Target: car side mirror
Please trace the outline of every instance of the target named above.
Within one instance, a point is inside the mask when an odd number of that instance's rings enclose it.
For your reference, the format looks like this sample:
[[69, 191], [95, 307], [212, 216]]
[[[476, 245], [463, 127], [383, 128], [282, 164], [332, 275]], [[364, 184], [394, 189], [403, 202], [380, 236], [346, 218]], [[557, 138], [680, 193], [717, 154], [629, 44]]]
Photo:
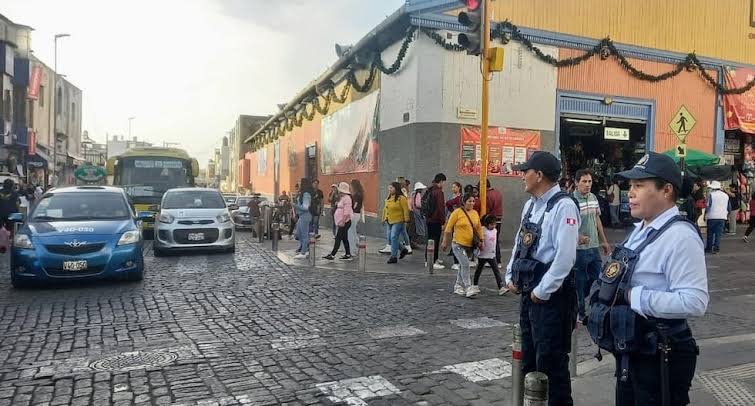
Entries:
[[228, 206], [228, 210], [231, 211], [238, 210], [239, 208], [240, 207], [236, 204], [229, 204]]
[[8, 216], [8, 220], [12, 222], [16, 222], [20, 223], [24, 221], [25, 217], [23, 213], [15, 212], [17, 213], [12, 213]]
[[142, 221], [146, 221], [153, 220], [155, 217], [153, 213], [149, 212], [142, 211], [137, 214], [137, 218]]

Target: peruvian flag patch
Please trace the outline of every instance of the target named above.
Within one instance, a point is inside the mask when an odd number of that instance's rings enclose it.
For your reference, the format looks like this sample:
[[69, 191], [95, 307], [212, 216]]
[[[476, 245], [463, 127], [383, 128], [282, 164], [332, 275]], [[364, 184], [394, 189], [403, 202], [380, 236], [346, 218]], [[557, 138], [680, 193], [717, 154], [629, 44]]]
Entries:
[[566, 220], [566, 224], [569, 225], [576, 225], [577, 222], [575, 218], [567, 218]]

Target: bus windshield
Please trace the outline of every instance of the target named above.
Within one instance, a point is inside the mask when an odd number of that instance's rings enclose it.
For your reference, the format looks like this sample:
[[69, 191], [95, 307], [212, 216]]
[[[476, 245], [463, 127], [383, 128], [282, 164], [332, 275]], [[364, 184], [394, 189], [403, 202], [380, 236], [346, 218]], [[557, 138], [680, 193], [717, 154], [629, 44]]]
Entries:
[[180, 187], [194, 186], [190, 168], [186, 161], [180, 159], [165, 157], [136, 157], [134, 158], [125, 158], [119, 163], [114, 183], [123, 187], [126, 192], [131, 196], [135, 203], [159, 203], [162, 196], [168, 189]]

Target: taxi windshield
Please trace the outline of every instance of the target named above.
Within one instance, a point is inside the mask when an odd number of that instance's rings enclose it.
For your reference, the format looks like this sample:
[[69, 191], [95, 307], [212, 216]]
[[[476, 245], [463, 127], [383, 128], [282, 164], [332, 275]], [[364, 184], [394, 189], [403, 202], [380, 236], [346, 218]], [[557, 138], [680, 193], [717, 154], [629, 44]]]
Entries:
[[115, 193], [104, 193], [88, 192], [82, 193], [69, 192], [65, 193], [49, 193], [44, 196], [35, 207], [31, 217], [31, 221], [77, 221], [100, 220], [123, 220], [130, 217], [130, 210], [123, 196]]

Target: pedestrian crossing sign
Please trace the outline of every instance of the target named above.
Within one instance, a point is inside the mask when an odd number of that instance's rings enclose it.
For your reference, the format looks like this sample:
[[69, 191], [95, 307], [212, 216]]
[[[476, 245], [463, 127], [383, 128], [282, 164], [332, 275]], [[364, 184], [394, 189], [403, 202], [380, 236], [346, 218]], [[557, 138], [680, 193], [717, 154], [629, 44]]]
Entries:
[[669, 125], [672, 131], [680, 142], [684, 143], [687, 136], [695, 126], [696, 122], [694, 117], [683, 104], [673, 117]]
[[677, 157], [680, 158], [685, 158], [687, 155], [687, 145], [682, 143], [682, 144], [677, 145], [676, 152]]

